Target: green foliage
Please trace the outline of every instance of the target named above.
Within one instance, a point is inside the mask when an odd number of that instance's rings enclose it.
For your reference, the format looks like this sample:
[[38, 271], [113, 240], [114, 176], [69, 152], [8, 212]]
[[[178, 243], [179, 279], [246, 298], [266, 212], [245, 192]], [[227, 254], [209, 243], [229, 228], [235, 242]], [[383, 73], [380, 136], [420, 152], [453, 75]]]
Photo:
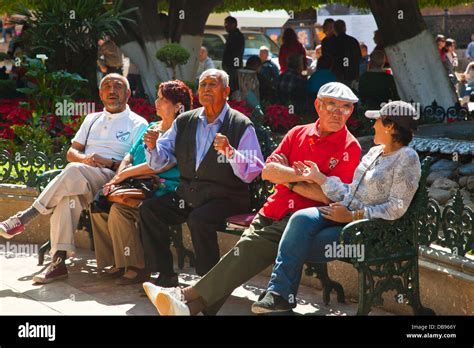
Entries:
[[185, 80], [183, 82], [194, 92], [192, 93], [196, 93], [197, 91], [198, 86], [196, 82], [195, 81], [191, 81]]
[[18, 91], [27, 95], [30, 103], [29, 108], [36, 111], [33, 112], [32, 126], [39, 125], [39, 119], [44, 115], [54, 113], [52, 109], [57, 102], [61, 103], [65, 100], [71, 100], [79, 94], [81, 89], [88, 81], [77, 74], [72, 74], [66, 71], [59, 71], [49, 72], [44, 63], [39, 59], [35, 59], [24, 57], [22, 61], [24, 66], [28, 71], [26, 75], [33, 82], [31, 87], [23, 88], [19, 88]]
[[363, 104], [359, 104], [351, 116], [348, 120], [346, 124], [347, 124], [348, 128], [354, 136], [359, 137], [366, 136], [375, 134], [373, 129], [374, 121], [365, 117], [365, 112], [371, 108]]
[[118, 1], [112, 9], [107, 9], [99, 2], [95, 0], [42, 0], [31, 10], [21, 1], [16, 8], [16, 12], [25, 16], [32, 29], [25, 32], [25, 40], [32, 45], [33, 50], [41, 49], [41, 53], [46, 53], [50, 59], [54, 59], [55, 53], [63, 47], [69, 54], [78, 53], [82, 50], [97, 46], [98, 39], [103, 32], [114, 37], [122, 27], [122, 21], [132, 21], [125, 16], [137, 9], [134, 8], [119, 12], [123, 1]]
[[[52, 138], [45, 127], [37, 127], [29, 125], [13, 125], [12, 128], [18, 138], [25, 144], [30, 144], [34, 143], [37, 149], [40, 151], [50, 155], [54, 153], [54, 143]], [[24, 145], [19, 148], [24, 149]]]
[[[366, 0], [330, 0], [326, 1], [320, 0], [224, 0], [222, 4], [214, 9], [213, 12], [222, 12], [246, 10], [253, 9], [257, 11], [270, 10], [284, 9], [288, 11], [296, 11], [305, 10], [311, 8], [317, 8], [323, 5], [334, 3], [345, 4], [360, 8], [369, 8], [368, 1]], [[465, 0], [418, 0], [419, 8], [435, 6], [436, 7], [449, 7], [469, 3]], [[167, 11], [169, 7], [169, 1], [159, 1], [158, 8], [162, 11]]]
[[96, 65], [98, 41], [102, 34], [106, 34], [112, 37], [118, 34], [125, 21], [134, 22], [126, 16], [137, 9], [132, 7], [121, 12], [122, 0], [114, 1], [114, 5], [108, 7], [98, 0], [43, 0], [39, 1], [21, 1], [11, 7], [13, 11], [21, 15], [25, 16], [29, 29], [22, 34], [20, 38], [27, 50], [27, 55], [34, 57], [38, 54], [44, 54], [48, 56], [47, 65], [51, 70], [64, 70], [77, 73], [89, 80], [89, 88], [93, 91], [96, 79]]
[[176, 79], [176, 69], [177, 65], [181, 65], [186, 64], [190, 57], [190, 53], [178, 43], [169, 43], [157, 50], [156, 54], [156, 58], [164, 63], [167, 67], [172, 69], [173, 73], [173, 79]]
[[13, 98], [17, 96], [16, 87], [16, 81], [12, 80], [0, 80], [0, 96], [3, 98]]

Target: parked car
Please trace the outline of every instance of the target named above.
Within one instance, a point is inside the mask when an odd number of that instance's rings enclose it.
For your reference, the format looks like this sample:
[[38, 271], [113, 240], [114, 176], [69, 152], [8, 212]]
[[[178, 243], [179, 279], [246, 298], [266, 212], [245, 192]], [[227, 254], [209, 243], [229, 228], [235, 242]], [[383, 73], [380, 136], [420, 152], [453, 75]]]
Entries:
[[[280, 47], [267, 36], [261, 32], [255, 31], [241, 30], [245, 38], [245, 45], [243, 59], [244, 67], [247, 60], [251, 55], [259, 55], [259, 50], [262, 45], [269, 47], [272, 61], [279, 69], [278, 56]], [[228, 33], [222, 29], [206, 29], [204, 33], [203, 42], [203, 46], [207, 48], [209, 57], [212, 59], [216, 67], [216, 68], [222, 69], [222, 57], [224, 50], [226, 40]]]

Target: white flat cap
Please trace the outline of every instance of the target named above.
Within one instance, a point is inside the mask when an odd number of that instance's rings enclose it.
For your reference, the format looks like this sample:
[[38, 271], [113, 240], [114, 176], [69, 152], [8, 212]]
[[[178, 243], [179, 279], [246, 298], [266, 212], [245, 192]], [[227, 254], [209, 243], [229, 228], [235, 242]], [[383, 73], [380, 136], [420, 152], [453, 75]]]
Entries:
[[326, 84], [325, 84], [319, 89], [317, 97], [322, 98], [327, 97], [336, 99], [341, 101], [345, 101], [353, 103], [357, 103], [359, 100], [358, 98], [352, 91], [349, 87], [342, 83], [336, 82], [331, 82]]

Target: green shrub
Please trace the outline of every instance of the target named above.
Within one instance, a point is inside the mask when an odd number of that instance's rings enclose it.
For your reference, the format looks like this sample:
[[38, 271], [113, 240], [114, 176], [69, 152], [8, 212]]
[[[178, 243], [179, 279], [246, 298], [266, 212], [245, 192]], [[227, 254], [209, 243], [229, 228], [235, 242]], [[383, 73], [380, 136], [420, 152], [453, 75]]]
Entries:
[[[46, 63], [50, 71], [61, 70], [77, 73], [89, 80], [89, 88], [91, 92], [97, 88], [96, 77], [96, 65], [98, 40], [103, 33], [113, 37], [119, 34], [125, 22], [134, 23], [129, 17], [132, 12], [137, 11], [137, 7], [123, 9], [123, 0], [114, 1], [82, 0], [42, 0], [40, 1], [20, 1], [16, 6], [12, 6], [12, 11], [22, 16], [30, 28], [21, 35], [20, 39], [26, 49], [27, 55], [34, 57], [38, 54], [45, 54], [49, 57]], [[95, 97], [94, 94], [86, 97]]]
[[170, 43], [165, 45], [156, 52], [156, 58], [164, 63], [167, 67], [172, 69], [172, 80], [176, 79], [176, 66], [186, 64], [190, 57], [190, 53], [179, 44], [177, 43]]
[[46, 66], [41, 60], [23, 57], [23, 65], [28, 71], [26, 76], [36, 82], [29, 87], [25, 88], [19, 88], [18, 92], [24, 93], [28, 98], [30, 103], [29, 108], [33, 111], [32, 125], [38, 125], [41, 116], [53, 113], [53, 107], [58, 102], [62, 104], [63, 100], [72, 101], [74, 97], [81, 95], [81, 91], [85, 86], [88, 81], [77, 74], [72, 74], [66, 71], [59, 71], [49, 72]]
[[42, 127], [36, 127], [28, 125], [13, 125], [12, 128], [14, 131], [16, 136], [25, 144], [29, 144], [33, 143], [39, 151], [43, 152], [50, 155], [54, 152], [54, 146], [53, 140], [51, 136], [48, 132], [46, 128]]

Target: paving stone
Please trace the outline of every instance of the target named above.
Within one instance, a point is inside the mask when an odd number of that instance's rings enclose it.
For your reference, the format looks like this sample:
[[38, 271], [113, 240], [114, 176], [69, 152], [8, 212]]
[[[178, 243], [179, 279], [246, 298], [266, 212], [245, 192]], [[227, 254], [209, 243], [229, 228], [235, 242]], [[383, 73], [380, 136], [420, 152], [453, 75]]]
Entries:
[[[97, 277], [97, 271], [93, 252], [89, 250], [78, 249], [75, 256], [68, 261], [69, 275], [67, 279], [44, 285], [33, 285], [31, 278], [43, 270], [46, 266], [37, 266], [37, 256], [7, 258], [0, 254], [0, 313], [11, 315], [158, 315], [157, 311], [147, 298], [140, 296], [141, 284], [125, 286], [116, 286], [113, 280], [105, 281]], [[302, 315], [355, 315], [357, 311], [357, 304], [349, 301], [343, 304], [337, 303], [335, 294], [331, 294], [331, 302], [327, 307], [322, 302], [322, 292], [307, 286], [301, 286], [297, 299], [298, 303], [294, 313]], [[265, 289], [268, 283], [268, 276], [257, 275], [248, 282], [234, 291], [220, 311], [218, 315], [253, 315], [250, 309], [252, 304]], [[179, 275], [181, 287], [187, 286], [197, 281], [200, 277], [195, 274], [194, 269], [184, 268]], [[374, 308], [370, 315], [392, 315], [382, 309]]]

